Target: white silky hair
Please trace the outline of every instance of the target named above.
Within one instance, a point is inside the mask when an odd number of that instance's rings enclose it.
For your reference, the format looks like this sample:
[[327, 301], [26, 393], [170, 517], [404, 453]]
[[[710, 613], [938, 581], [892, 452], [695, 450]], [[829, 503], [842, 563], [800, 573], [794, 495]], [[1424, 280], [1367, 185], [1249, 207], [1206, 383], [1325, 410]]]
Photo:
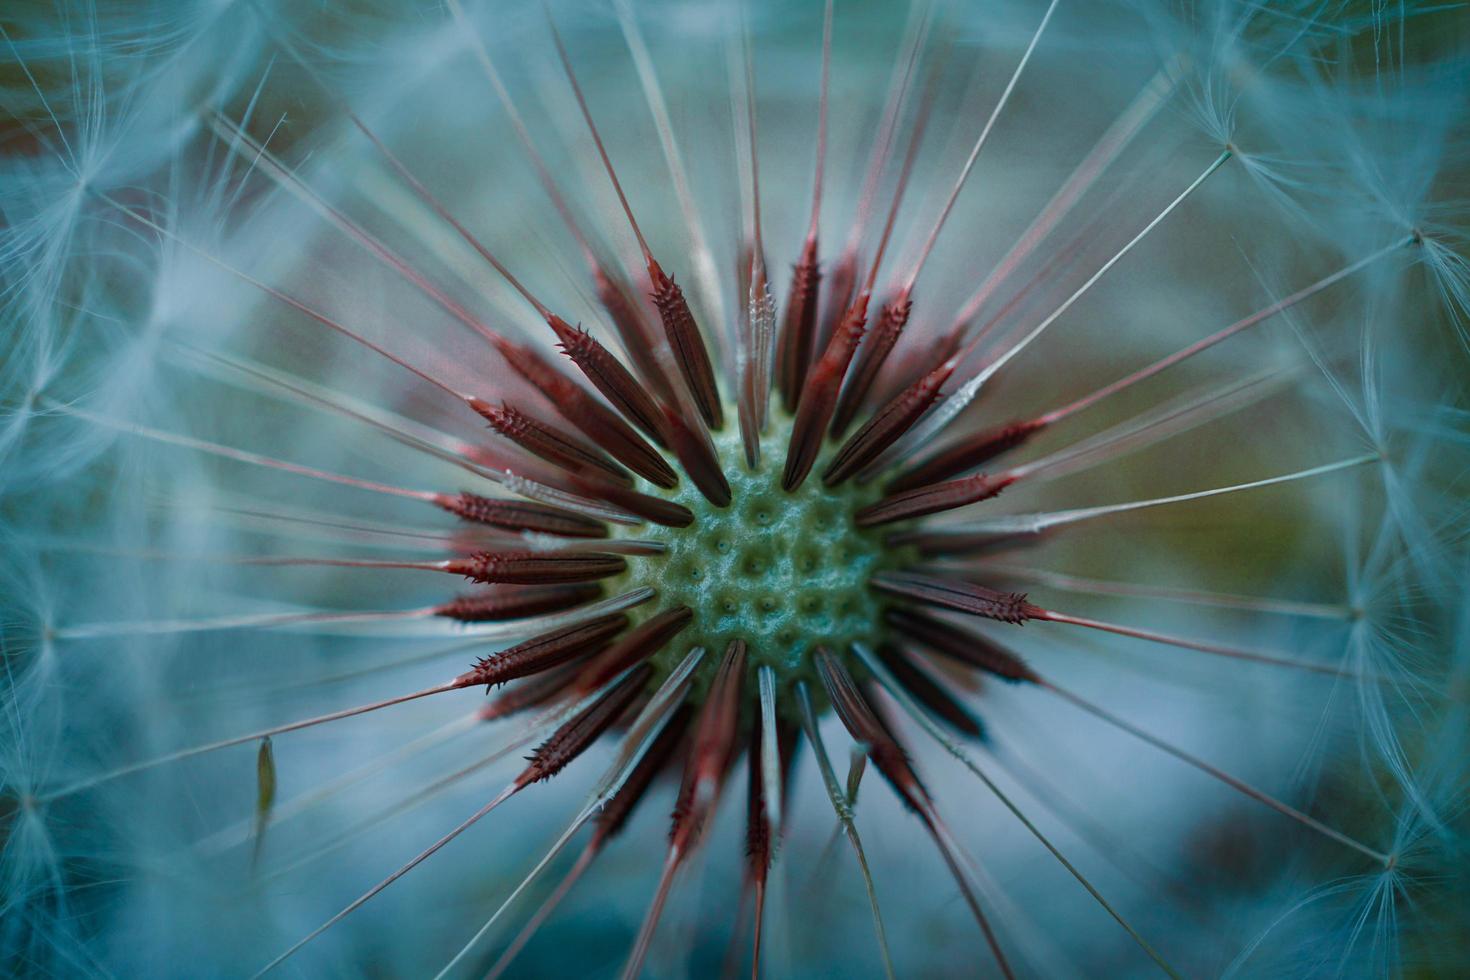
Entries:
[[[256, 743], [104, 779], [143, 760], [436, 684], [497, 646], [451, 631], [202, 628], [213, 619], [314, 610], [413, 610], [447, 598], [441, 576], [243, 562], [269, 556], [432, 557], [456, 526], [429, 507], [151, 439], [163, 432], [408, 489], [504, 491], [339, 409], [458, 443], [489, 444], [483, 425], [410, 373], [283, 304], [251, 282], [283, 291], [452, 388], [550, 410], [466, 325], [332, 219], [336, 210], [497, 331], [559, 357], [535, 312], [415, 195], [345, 113], [354, 112], [531, 291], [614, 347], [576, 242], [549, 201], [481, 64], [482, 44], [596, 251], [616, 267], [639, 267], [637, 248], [577, 112], [537, 5], [465, 2], [466, 12], [377, 1], [358, 9], [218, 1], [27, 6], [0, 21], [0, 297], [5, 356], [0, 364], [0, 641], [6, 674], [0, 713], [0, 965], [34, 975], [248, 975], [483, 803], [520, 768], [519, 721], [470, 724], [478, 694], [429, 698], [275, 739], [280, 799], [255, 857]], [[1032, 594], [1078, 615], [1312, 660], [1357, 676], [1323, 678], [1100, 633], [987, 630], [1090, 700], [1394, 856], [1380, 869], [1053, 697], [988, 682], [971, 700], [994, 737], [982, 756], [1012, 793], [1186, 974], [1373, 975], [1415, 965], [1454, 966], [1452, 903], [1465, 901], [1463, 784], [1466, 622], [1467, 307], [1465, 176], [1470, 47], [1437, 7], [1061, 2], [915, 285], [915, 316], [894, 360], [932, 347], [1118, 116], [1153, 84], [1159, 106], [978, 317], [1004, 314], [960, 381], [1080, 292], [1077, 302], [991, 379], [951, 427], [975, 431], [1065, 404], [1395, 242], [1405, 243], [1329, 290], [1080, 416], [1035, 459], [1162, 405], [1271, 368], [1294, 371], [1284, 391], [1097, 467], [1015, 490], [952, 523], [1189, 494], [1375, 453], [1371, 467], [1081, 525], [1005, 561], [1054, 578]], [[763, 238], [780, 303], [810, 210], [822, 6], [687, 0], [627, 4], [638, 43], [648, 47], [696, 212], [685, 213], [616, 2], [551, 4], [639, 223], [731, 365], [750, 203], [734, 55], [749, 30], [758, 110]], [[877, 291], [901, 284], [1046, 5], [836, 5], [822, 256], [834, 262], [848, 238], [905, 23], [932, 15], [936, 86], [917, 76], [900, 133], [925, 97], [933, 108]], [[576, 810], [611, 751], [602, 747], [562, 777], [525, 793], [290, 961], [306, 975], [432, 975], [459, 949]], [[999, 917], [1029, 974], [1143, 973], [1151, 967], [1122, 932], [972, 777], [914, 730], [919, 764], [947, 816], [1001, 893]], [[800, 767], [781, 859], [789, 892], [772, 975], [871, 975], [878, 970], [864, 894], [845, 853], [821, 861], [832, 820], [815, 774]], [[971, 976], [982, 950], [936, 856], [913, 853], [913, 818], [869, 775], [858, 811], [901, 973]], [[657, 794], [549, 927], [568, 938], [527, 948], [527, 976], [619, 962], [656, 880], [667, 798]], [[652, 964], [669, 974], [718, 970], [740, 875], [733, 848], [710, 847], [699, 906], [679, 912]], [[1088, 280], [1227, 150], [1231, 157], [1094, 286]], [[862, 243], [869, 258], [896, 182], [890, 166]], [[1418, 920], [1402, 896], [1421, 886], [1438, 898]], [[504, 756], [441, 790], [437, 781], [500, 751]], [[325, 398], [297, 398], [270, 377], [298, 379]], [[735, 840], [736, 820], [724, 813], [713, 841]], [[1119, 586], [1059, 588], [1056, 574]]]

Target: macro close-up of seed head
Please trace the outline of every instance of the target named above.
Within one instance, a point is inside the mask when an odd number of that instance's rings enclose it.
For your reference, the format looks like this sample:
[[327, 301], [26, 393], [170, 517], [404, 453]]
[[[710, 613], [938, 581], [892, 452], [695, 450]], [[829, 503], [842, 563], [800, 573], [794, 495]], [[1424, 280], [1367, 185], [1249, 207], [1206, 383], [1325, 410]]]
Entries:
[[0, 16], [0, 970], [22, 977], [689, 977], [1452, 977], [1470, 967], [1470, 18], [1455, 4], [1325, 2], [596, 0], [279, 3], [272, 0], [20, 0]]

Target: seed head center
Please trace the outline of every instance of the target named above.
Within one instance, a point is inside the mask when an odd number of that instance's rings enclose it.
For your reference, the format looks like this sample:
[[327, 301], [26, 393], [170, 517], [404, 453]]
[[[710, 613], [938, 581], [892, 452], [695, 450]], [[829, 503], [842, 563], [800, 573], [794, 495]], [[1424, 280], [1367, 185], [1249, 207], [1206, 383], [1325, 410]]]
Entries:
[[694, 512], [696, 520], [686, 528], [652, 527], [642, 536], [664, 544], [665, 553], [629, 559], [629, 569], [611, 586], [615, 592], [643, 586], [655, 588], [658, 598], [633, 611], [635, 622], [680, 604], [694, 611], [693, 622], [653, 660], [662, 673], [675, 667], [694, 646], [707, 649], [693, 692], [698, 696], [731, 639], [745, 639], [751, 665], [773, 667], [783, 687], [804, 679], [820, 687], [810, 653], [819, 644], [843, 655], [853, 641], [871, 642], [881, 631], [878, 603], [866, 584], [873, 572], [900, 564], [906, 556], [883, 546], [882, 532], [856, 528], [852, 513], [881, 496], [881, 486], [850, 481], [831, 489], [819, 480], [820, 464], [797, 491], [786, 493], [780, 484], [791, 419], [777, 413], [763, 438], [761, 462], [755, 469], [747, 468], [738, 432], [732, 424], [713, 437], [733, 497], [728, 507], [716, 508], [687, 481], [666, 495]]

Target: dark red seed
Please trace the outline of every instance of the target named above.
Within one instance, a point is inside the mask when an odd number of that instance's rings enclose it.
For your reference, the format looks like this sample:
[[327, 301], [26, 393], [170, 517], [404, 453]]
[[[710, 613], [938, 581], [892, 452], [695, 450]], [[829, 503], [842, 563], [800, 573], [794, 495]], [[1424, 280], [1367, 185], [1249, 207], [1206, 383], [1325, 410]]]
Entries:
[[899, 608], [889, 608], [884, 611], [884, 622], [898, 635], [917, 642], [933, 651], [965, 665], [976, 668], [1011, 682], [1040, 683], [1040, 678], [1019, 656], [992, 640], [916, 611]]
[[455, 681], [461, 687], [484, 685], [488, 687], [535, 674], [560, 666], [601, 648], [626, 627], [629, 619], [624, 615], [618, 614], [550, 631], [477, 661], [476, 666]]
[[800, 257], [794, 268], [777, 351], [777, 381], [783, 403], [788, 412], [794, 412], [809, 369], [814, 346], [821, 278], [816, 236], [807, 237]]
[[615, 836], [626, 824], [637, 804], [641, 801], [655, 778], [670, 766], [677, 750], [684, 745], [684, 737], [694, 714], [687, 706], [681, 706], [667, 722], [618, 791], [597, 815], [593, 841], [596, 846]]
[[878, 321], [867, 335], [858, 351], [851, 375], [838, 401], [831, 427], [832, 435], [837, 436], [846, 431], [862, 405], [879, 373], [903, 331], [911, 315], [912, 301], [908, 293], [903, 292], [882, 307]]
[[687, 606], [679, 606], [658, 614], [628, 632], [586, 666], [577, 679], [576, 694], [586, 694], [597, 689], [621, 672], [651, 657], [666, 645], [692, 621], [693, 613]]
[[597, 296], [619, 334], [624, 348], [628, 353], [643, 380], [664, 398], [673, 398], [668, 380], [654, 355], [655, 339], [643, 315], [622, 284], [611, 277], [599, 265], [594, 274], [594, 283]]
[[694, 522], [693, 511], [677, 503], [614, 484], [573, 476], [571, 484], [581, 494], [599, 498], [642, 519], [664, 526], [685, 527]]
[[952, 374], [955, 366], [952, 362], [947, 361], [937, 369], [923, 376], [884, 406], [856, 433], [839, 450], [823, 475], [824, 483], [830, 487], [839, 484], [868, 465], [909, 430], [937, 400], [942, 387]]
[[632, 482], [627, 472], [598, 451], [572, 436], [504, 402], [499, 408], [473, 397], [469, 402], [472, 408], [485, 419], [496, 432], [515, 443], [527, 452], [574, 473], [598, 472], [605, 477], [627, 485]]
[[467, 558], [451, 560], [445, 563], [445, 570], [487, 584], [516, 584], [545, 585], [594, 581], [621, 573], [626, 567], [626, 561], [618, 555], [592, 552], [487, 552], [478, 553]]
[[1017, 448], [1046, 426], [1037, 419], [1012, 423], [967, 437], [908, 470], [888, 484], [889, 491], [908, 490], [934, 483], [979, 466], [1012, 449]]
[[644, 468], [657, 467], [663, 458], [621, 416], [595, 398], [528, 346], [502, 342], [497, 348], [511, 367], [541, 393], [568, 422], [599, 446], [641, 475]]
[[952, 728], [967, 736], [978, 739], [984, 739], [984, 728], [979, 719], [963, 704], [909, 655], [898, 648], [886, 644], [878, 648], [878, 654], [897, 682], [917, 701]]
[[653, 302], [658, 311], [676, 361], [704, 420], [710, 428], [718, 430], [723, 427], [723, 413], [712, 363], [697, 324], [680, 287], [650, 258], [648, 264]]
[[435, 615], [463, 622], [488, 622], [509, 620], [565, 610], [596, 599], [603, 592], [599, 586], [592, 584], [559, 587], [517, 586], [501, 586], [478, 593], [458, 597], [437, 607]]
[[903, 572], [879, 572], [869, 581], [878, 591], [973, 615], [1019, 625], [1034, 617], [1039, 610], [1028, 602], [1025, 593], [1006, 593], [973, 583]]
[[667, 430], [675, 453], [686, 472], [704, 496], [718, 507], [725, 507], [732, 501], [731, 490], [722, 470], [718, 456], [702, 432], [697, 432], [690, 428], [684, 419], [672, 409], [666, 409]]
[[615, 356], [585, 330], [573, 327], [560, 318], [552, 315], [548, 320], [559, 339], [561, 349], [573, 360], [592, 384], [627, 419], [660, 445], [668, 446], [662, 428], [662, 414], [651, 396]]
[[439, 495], [434, 502], [443, 509], [467, 521], [508, 530], [541, 533], [560, 536], [586, 538], [603, 538], [608, 536], [608, 528], [601, 521], [548, 505], [522, 501], [494, 499], [466, 492], [452, 495]]
[[828, 346], [856, 294], [859, 274], [859, 260], [855, 251], [846, 251], [838, 261], [828, 278], [829, 284], [826, 303], [826, 315], [820, 322], [819, 332], [814, 342], [813, 351], [822, 351]]
[[864, 293], [847, 311], [840, 326], [810, 374], [800, 399], [793, 425], [782, 482], [783, 489], [790, 493], [802, 484], [815, 462], [834, 409], [842, 381], [863, 333], [869, 297]]
[[512, 684], [496, 697], [487, 701], [479, 713], [481, 720], [494, 720], [533, 707], [545, 704], [566, 693], [577, 668], [574, 663], [532, 675]]
[[906, 804], [919, 813], [925, 812], [929, 797], [913, 769], [905, 752], [875, 713], [845, 666], [825, 647], [817, 646], [813, 654], [824, 686], [836, 712], [854, 740], [864, 745], [870, 758]]
[[979, 475], [919, 488], [890, 496], [857, 511], [854, 522], [861, 527], [869, 527], [946, 511], [995, 497], [1014, 481], [1014, 477], [1005, 474], [995, 475]]
[[740, 698], [747, 648], [745, 641], [737, 639], [730, 642], [713, 681], [700, 716], [686, 764], [683, 780], [673, 808], [671, 834], [672, 846], [680, 853], [687, 853], [688, 843], [699, 834], [713, 810], [718, 788], [735, 754], [739, 718]]
[[652, 674], [652, 668], [645, 663], [632, 671], [599, 698], [562, 725], [537, 748], [528, 759], [529, 764], [515, 782], [523, 786], [548, 779], [557, 774], [580, 755], [619, 719], [645, 688]]

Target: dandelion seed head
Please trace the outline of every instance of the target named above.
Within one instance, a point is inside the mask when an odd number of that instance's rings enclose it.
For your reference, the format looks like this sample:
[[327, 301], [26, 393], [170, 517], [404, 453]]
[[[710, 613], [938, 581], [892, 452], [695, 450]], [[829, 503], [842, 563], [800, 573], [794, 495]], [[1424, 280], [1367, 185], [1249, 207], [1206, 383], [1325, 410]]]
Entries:
[[18, 12], [0, 41], [0, 315], [14, 340], [0, 364], [0, 518], [15, 565], [0, 572], [1, 967], [30, 972], [173, 975], [281, 967], [404, 975], [585, 972], [590, 962], [673, 975], [752, 965], [757, 974], [1149, 972], [1359, 974], [1449, 962], [1463, 842], [1464, 473], [1464, 57], [1441, 39], [1442, 9], [1242, 4], [767, 5], [688, 0], [317, 8], [209, 2]]

